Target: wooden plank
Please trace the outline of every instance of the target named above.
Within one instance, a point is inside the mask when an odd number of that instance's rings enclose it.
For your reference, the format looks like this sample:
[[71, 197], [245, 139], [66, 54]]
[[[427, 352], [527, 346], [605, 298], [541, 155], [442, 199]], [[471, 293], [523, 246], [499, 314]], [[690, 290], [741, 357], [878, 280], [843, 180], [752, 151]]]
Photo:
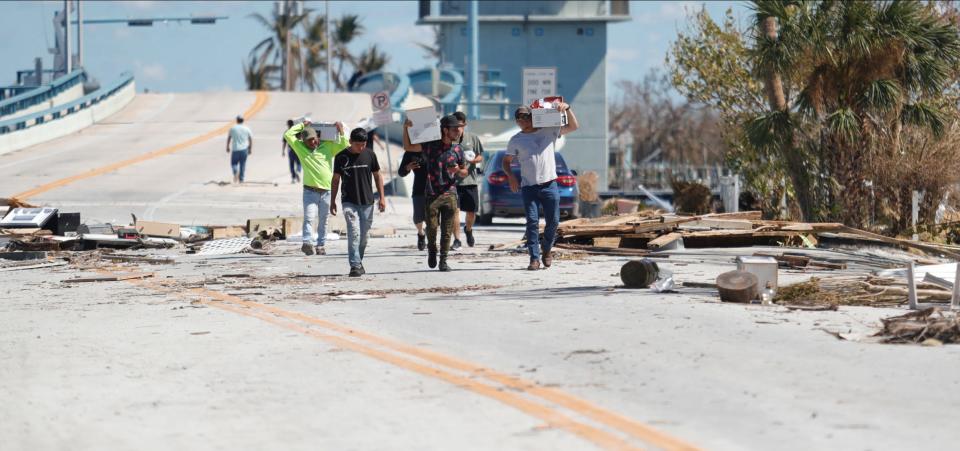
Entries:
[[56, 261], [56, 262], [28, 265], [21, 265], [4, 267], [0, 267], [0, 272], [14, 271], [18, 270], [35, 269], [51, 267], [63, 266], [69, 263], [65, 261]]
[[181, 237], [179, 224], [148, 221], [142, 221], [138, 220], [134, 226], [138, 233], [143, 236], [148, 236], [170, 238], [179, 240]]
[[282, 228], [283, 232], [283, 237], [285, 238], [302, 233], [303, 218], [301, 216], [291, 217], [283, 217], [283, 224]]
[[107, 276], [84, 278], [65, 279], [63, 283], [82, 283], [95, 282], [114, 281], [118, 281], [149, 278], [155, 275], [152, 273], [140, 273], [136, 274], [131, 274], [111, 276]]
[[754, 228], [754, 224], [751, 220], [735, 219], [725, 219], [705, 218], [703, 219], [689, 222], [681, 225], [680, 229], [689, 228], [689, 229], [696, 228], [729, 229], [749, 230]]
[[610, 248], [620, 248], [621, 238], [618, 236], [614, 237], [597, 237], [593, 238], [593, 246], [597, 247]]
[[670, 244], [682, 238], [683, 234], [675, 232], [671, 232], [661, 236], [652, 240], [647, 243], [647, 248], [653, 250], [661, 248]]
[[246, 232], [244, 228], [239, 226], [226, 226], [224, 227], [217, 227], [213, 228], [213, 239], [237, 238], [246, 236]]

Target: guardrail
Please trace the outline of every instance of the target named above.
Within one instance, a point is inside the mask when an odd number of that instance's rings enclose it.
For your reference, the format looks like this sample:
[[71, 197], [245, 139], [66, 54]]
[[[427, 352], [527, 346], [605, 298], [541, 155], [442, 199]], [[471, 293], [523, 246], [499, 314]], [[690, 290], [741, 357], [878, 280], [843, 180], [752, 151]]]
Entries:
[[0, 121], [0, 135], [22, 130], [84, 110], [104, 100], [133, 82], [133, 73], [123, 73], [119, 80], [79, 99], [38, 112], [6, 120]]
[[4, 116], [14, 114], [18, 111], [46, 102], [67, 90], [86, 80], [86, 73], [82, 70], [78, 70], [54, 80], [48, 85], [43, 85], [0, 102], [0, 116]]

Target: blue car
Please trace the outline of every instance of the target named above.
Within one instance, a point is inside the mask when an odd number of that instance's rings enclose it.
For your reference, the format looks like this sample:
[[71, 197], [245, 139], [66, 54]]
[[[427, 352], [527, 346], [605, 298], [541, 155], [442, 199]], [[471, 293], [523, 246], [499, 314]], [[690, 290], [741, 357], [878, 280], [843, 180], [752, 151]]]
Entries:
[[[506, 151], [484, 152], [492, 156], [484, 160], [484, 177], [480, 187], [481, 202], [477, 220], [479, 224], [488, 225], [492, 224], [494, 217], [525, 217], [521, 194], [512, 192], [506, 175], [502, 169], [502, 161]], [[579, 216], [579, 193], [576, 177], [576, 172], [568, 168], [561, 154], [556, 153], [556, 167], [558, 187], [560, 192], [560, 210], [562, 219], [572, 219]], [[512, 161], [511, 169], [515, 177], [520, 180], [520, 168], [516, 159]]]

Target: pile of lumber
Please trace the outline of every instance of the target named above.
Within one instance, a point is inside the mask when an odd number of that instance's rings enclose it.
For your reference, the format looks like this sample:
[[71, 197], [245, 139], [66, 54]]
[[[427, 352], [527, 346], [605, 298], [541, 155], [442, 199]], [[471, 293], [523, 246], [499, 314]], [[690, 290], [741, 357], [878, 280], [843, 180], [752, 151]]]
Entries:
[[557, 247], [581, 250], [591, 253], [619, 255], [644, 255], [653, 251], [673, 249], [681, 245], [688, 248], [736, 247], [758, 245], [791, 245], [815, 247], [821, 234], [867, 243], [892, 245], [906, 249], [914, 249], [933, 255], [960, 258], [960, 249], [952, 246], [904, 240], [884, 236], [846, 226], [839, 223], [811, 223], [763, 220], [759, 211], [684, 216], [664, 213], [653, 209], [636, 213], [590, 219], [582, 218], [562, 222], [558, 229]]

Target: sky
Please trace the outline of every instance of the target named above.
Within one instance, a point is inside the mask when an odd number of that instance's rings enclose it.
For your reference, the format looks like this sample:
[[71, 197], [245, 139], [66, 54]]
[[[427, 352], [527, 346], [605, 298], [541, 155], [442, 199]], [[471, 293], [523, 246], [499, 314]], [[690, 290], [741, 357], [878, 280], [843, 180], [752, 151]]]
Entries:
[[[214, 25], [156, 24], [152, 27], [129, 27], [123, 24], [90, 24], [84, 28], [84, 67], [102, 83], [117, 79], [122, 72], [133, 71], [140, 91], [147, 89], [154, 92], [235, 91], [245, 90], [241, 64], [251, 49], [270, 33], [249, 15], [259, 13], [269, 17], [273, 8], [273, 1], [83, 1], [83, 19], [169, 17], [201, 15], [230, 16]], [[608, 87], [613, 88], [618, 80], [641, 80], [651, 67], [663, 67], [666, 54], [679, 29], [685, 29], [687, 11], [704, 6], [716, 20], [730, 7], [741, 20], [746, 20], [749, 12], [745, 2], [717, 1], [630, 1], [631, 22], [611, 24], [608, 33]], [[391, 56], [388, 70], [404, 72], [431, 64], [416, 43], [432, 41], [430, 26], [417, 26], [417, 1], [329, 1], [332, 18], [348, 13], [359, 15], [366, 31], [352, 48], [358, 52], [374, 42]], [[5, 43], [0, 50], [0, 84], [14, 84], [17, 70], [32, 69], [35, 56], [43, 56], [45, 68], [52, 66], [52, 56], [45, 50], [53, 45], [53, 14], [64, 5], [62, 1], [0, 1], [0, 41]], [[306, 1], [306, 7], [322, 15], [325, 1]], [[610, 96], [616, 95], [616, 89], [609, 89]]]

